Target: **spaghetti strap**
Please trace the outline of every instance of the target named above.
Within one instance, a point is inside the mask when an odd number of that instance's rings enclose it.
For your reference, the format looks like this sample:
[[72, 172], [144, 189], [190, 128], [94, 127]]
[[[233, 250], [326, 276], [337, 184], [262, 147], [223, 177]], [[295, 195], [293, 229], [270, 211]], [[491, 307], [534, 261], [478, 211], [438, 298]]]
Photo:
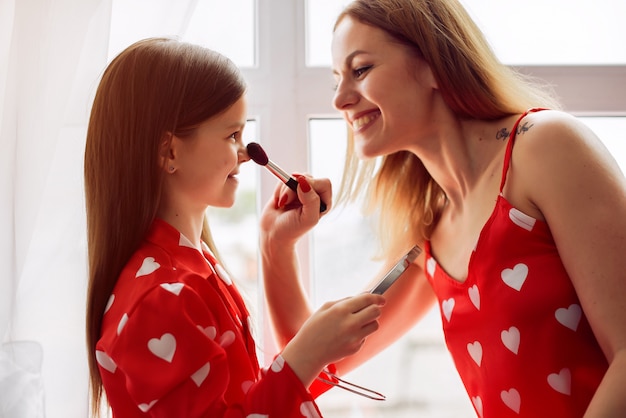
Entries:
[[544, 108], [531, 108], [525, 112], [518, 118], [513, 127], [510, 135], [505, 154], [505, 158], [504, 162], [500, 188], [499, 192], [502, 193], [505, 183], [512, 154], [513, 143], [514, 143], [519, 125], [522, 119], [530, 113], [539, 111], [548, 109]]

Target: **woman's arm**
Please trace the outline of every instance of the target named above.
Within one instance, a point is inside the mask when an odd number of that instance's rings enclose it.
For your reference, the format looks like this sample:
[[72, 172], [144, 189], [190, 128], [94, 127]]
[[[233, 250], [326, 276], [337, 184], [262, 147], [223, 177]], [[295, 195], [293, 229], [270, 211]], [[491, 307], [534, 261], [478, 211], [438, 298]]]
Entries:
[[[296, 248], [296, 241], [309, 230], [317, 222], [309, 222], [309, 229], [296, 221], [297, 210], [286, 211], [276, 203], [286, 194], [291, 192], [280, 185], [275, 192], [274, 199], [265, 206], [261, 224], [261, 253], [265, 292], [268, 303], [268, 307], [279, 347], [284, 347], [296, 334], [311, 315], [311, 309], [306, 292], [301, 283]], [[423, 254], [407, 270], [403, 275], [385, 294], [386, 302], [379, 320], [379, 330], [368, 337], [358, 352], [336, 363], [339, 374], [344, 374], [361, 364], [388, 346], [409, 330], [431, 307], [435, 299], [434, 294], [422, 271]], [[378, 275], [372, 279], [372, 284], [398, 260], [389, 260]], [[323, 190], [324, 184], [309, 179], [315, 190]], [[311, 205], [314, 209], [316, 202], [312, 201]], [[328, 197], [322, 197], [328, 202]]]
[[586, 417], [614, 417], [626, 415], [626, 372], [626, 232], [626, 180], [614, 160], [595, 135], [588, 128], [571, 116], [558, 112], [547, 111], [534, 114], [526, 118], [533, 128], [518, 138], [513, 157], [510, 187], [524, 191], [523, 203], [540, 212], [550, 227], [564, 265], [576, 290], [586, 316], [610, 365], [609, 369], [589, 407]]
[[[300, 279], [300, 273], [296, 247], [298, 240], [316, 225], [321, 217], [331, 209], [332, 191], [330, 181], [323, 179], [307, 179], [308, 183], [312, 186], [311, 192], [303, 192], [300, 185], [297, 195], [284, 185], [277, 185], [273, 198], [266, 205], [262, 214], [260, 226], [260, 243], [261, 263], [265, 295], [278, 346], [281, 350], [293, 337], [313, 312]], [[319, 214], [319, 203], [320, 197], [329, 207], [325, 213]], [[292, 206], [299, 200], [303, 206]]]
[[[385, 349], [401, 337], [426, 315], [436, 301], [435, 295], [431, 286], [427, 281], [421, 266], [425, 264], [423, 252], [409, 267], [395, 283], [384, 294], [386, 301], [379, 319], [379, 330], [368, 338], [359, 352], [336, 363], [337, 370], [340, 376], [356, 368]], [[369, 285], [373, 286], [376, 282], [397, 260], [389, 260], [389, 262]]]

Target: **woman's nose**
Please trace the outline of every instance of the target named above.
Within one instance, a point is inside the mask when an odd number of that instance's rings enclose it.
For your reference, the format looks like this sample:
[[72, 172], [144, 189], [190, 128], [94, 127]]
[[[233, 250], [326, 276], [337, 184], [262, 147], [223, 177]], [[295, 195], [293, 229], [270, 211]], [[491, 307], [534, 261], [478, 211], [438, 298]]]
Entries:
[[335, 92], [333, 99], [333, 105], [336, 109], [340, 111], [351, 105], [355, 104], [358, 100], [358, 95], [349, 83], [343, 81], [338, 83]]

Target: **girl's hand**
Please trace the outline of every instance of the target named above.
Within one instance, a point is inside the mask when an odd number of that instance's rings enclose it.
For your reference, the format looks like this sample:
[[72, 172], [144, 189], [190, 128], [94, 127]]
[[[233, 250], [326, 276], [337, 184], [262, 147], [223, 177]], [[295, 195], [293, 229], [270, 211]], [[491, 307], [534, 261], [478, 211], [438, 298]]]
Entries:
[[385, 300], [383, 296], [367, 293], [333, 302], [327, 302], [305, 322], [300, 330], [288, 344], [281, 355], [307, 387], [325, 366], [358, 352], [368, 336], [378, 329], [378, 322]]
[[[321, 217], [329, 212], [332, 202], [332, 186], [328, 178], [317, 179], [302, 175], [294, 175], [298, 183], [297, 194], [282, 183], [276, 187], [272, 198], [266, 205], [262, 213], [260, 226], [262, 236], [283, 244], [294, 244], [303, 235], [315, 226]], [[328, 206], [324, 212], [320, 212], [320, 204], [321, 200]]]

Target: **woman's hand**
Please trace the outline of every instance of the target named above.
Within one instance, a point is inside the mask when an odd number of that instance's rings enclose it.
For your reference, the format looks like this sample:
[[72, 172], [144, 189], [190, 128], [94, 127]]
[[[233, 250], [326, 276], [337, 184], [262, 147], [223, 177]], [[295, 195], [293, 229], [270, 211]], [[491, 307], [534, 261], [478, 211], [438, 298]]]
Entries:
[[338, 361], [359, 351], [368, 336], [378, 329], [378, 322], [385, 300], [383, 296], [367, 293], [333, 302], [327, 302], [307, 320], [303, 324], [301, 329], [287, 345], [281, 355], [302, 381], [307, 388], [315, 378], [326, 365]]
[[[298, 239], [316, 225], [321, 217], [325, 215], [330, 209], [332, 201], [332, 187], [329, 179], [324, 178], [318, 179], [302, 175], [294, 175], [298, 183], [297, 193], [293, 191], [283, 184], [279, 184], [276, 188], [272, 199], [266, 204], [262, 214], [260, 226], [263, 240], [270, 239], [283, 245], [295, 244]], [[324, 212], [320, 212], [320, 204], [321, 200], [328, 206]]]

